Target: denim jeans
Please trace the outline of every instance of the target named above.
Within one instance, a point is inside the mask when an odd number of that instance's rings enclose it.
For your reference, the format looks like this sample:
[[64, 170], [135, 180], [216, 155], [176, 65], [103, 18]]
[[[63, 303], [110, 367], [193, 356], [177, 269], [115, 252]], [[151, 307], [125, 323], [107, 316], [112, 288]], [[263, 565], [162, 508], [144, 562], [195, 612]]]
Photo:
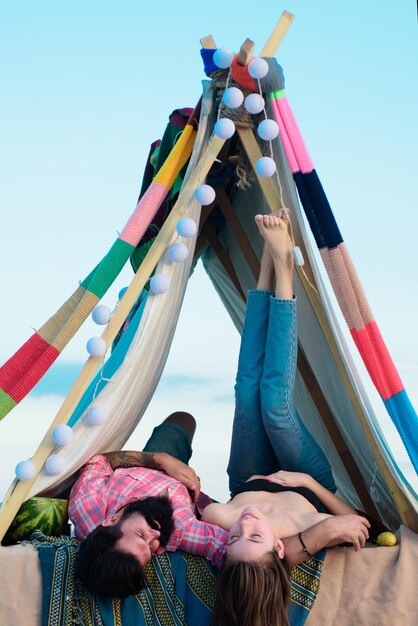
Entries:
[[267, 475], [281, 469], [308, 473], [332, 492], [336, 490], [330, 466], [324, 454], [302, 422], [294, 407], [294, 393], [297, 357], [297, 325], [296, 300], [283, 300], [274, 298], [271, 292], [251, 290], [248, 295], [246, 316], [241, 344], [235, 390], [235, 412], [228, 472], [231, 495], [253, 474]]

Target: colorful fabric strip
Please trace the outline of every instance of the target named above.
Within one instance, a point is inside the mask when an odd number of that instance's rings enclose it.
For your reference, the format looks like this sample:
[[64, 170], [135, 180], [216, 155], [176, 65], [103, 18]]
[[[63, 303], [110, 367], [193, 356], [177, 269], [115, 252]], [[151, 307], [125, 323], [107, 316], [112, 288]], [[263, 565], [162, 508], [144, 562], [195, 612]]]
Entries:
[[283, 89], [269, 94], [274, 115], [279, 127], [283, 149], [291, 169], [301, 202], [339, 304], [355, 343], [377, 390], [381, 396], [386, 408], [400, 435], [414, 467], [418, 472], [418, 418], [410, 402], [397, 371], [375, 321], [367, 300], [320, 181], [306, 148]]
[[191, 115], [188, 123], [147, 191], [141, 198], [121, 234], [104, 258], [86, 278], [75, 292], [50, 320], [21, 347], [0, 369], [0, 420], [17, 404], [22, 400], [43, 376], [111, 285], [131, 255], [172, 186], [176, 178], [190, 156], [196, 135], [197, 119], [200, 108], [200, 102]]

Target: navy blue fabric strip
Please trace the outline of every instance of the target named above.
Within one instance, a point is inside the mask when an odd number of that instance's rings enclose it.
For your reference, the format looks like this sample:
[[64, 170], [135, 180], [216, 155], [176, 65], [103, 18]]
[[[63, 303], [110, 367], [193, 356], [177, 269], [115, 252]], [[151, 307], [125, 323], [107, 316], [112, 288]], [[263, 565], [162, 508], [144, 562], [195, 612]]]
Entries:
[[319, 249], [327, 247], [334, 248], [344, 241], [343, 239], [318, 176], [315, 169], [305, 175], [299, 172], [294, 173], [294, 178], [302, 204], [316, 242]]

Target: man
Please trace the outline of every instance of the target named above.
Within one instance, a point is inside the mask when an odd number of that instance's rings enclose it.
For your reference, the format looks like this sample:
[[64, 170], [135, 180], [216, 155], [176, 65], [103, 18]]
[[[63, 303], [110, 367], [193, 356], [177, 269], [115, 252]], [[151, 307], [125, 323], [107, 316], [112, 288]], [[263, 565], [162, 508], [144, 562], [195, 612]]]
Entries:
[[[228, 532], [218, 526], [203, 522], [198, 518], [211, 499], [200, 492], [200, 480], [187, 464], [191, 456], [191, 445], [196, 425], [194, 418], [187, 413], [177, 412], [168, 417], [162, 424], [155, 428], [143, 452], [111, 452], [93, 457], [83, 467], [70, 495], [69, 515], [74, 524], [76, 536], [81, 540], [75, 573], [91, 593], [109, 597], [124, 597], [137, 593], [146, 586], [142, 567], [155, 555], [165, 550], [172, 551], [181, 550], [208, 558], [215, 566], [220, 566], [224, 557]], [[286, 559], [291, 566], [306, 559], [305, 545], [312, 554], [324, 547], [348, 541], [360, 549], [367, 537], [367, 520], [359, 516], [340, 516], [338, 525], [330, 518], [304, 532], [304, 547], [297, 536], [284, 539]]]

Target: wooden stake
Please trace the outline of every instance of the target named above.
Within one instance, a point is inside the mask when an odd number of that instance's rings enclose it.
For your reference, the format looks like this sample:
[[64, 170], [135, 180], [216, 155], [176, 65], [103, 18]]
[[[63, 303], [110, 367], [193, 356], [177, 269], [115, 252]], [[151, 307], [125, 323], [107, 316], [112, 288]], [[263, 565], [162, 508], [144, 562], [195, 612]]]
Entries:
[[259, 57], [273, 57], [276, 53], [279, 46], [284, 38], [294, 19], [294, 15], [286, 11], [284, 11], [266, 43], [260, 53]]
[[211, 49], [215, 49], [218, 47], [217, 46], [214, 39], [212, 35], [207, 36], [200, 39], [201, 46], [202, 48]]
[[258, 176], [255, 168], [257, 160], [263, 156], [260, 149], [252, 129], [240, 127], [237, 126], [237, 132], [258, 180], [263, 193], [267, 201], [269, 207], [272, 212], [276, 211], [282, 207], [281, 201], [277, 187], [275, 184], [273, 177], [265, 178]]
[[259, 275], [260, 265], [259, 261], [243, 228], [231, 203], [223, 187], [216, 187], [216, 198], [219, 206], [225, 218], [228, 225], [233, 233], [239, 244], [248, 265], [256, 281]]
[[226, 249], [224, 247], [218, 237], [212, 225], [208, 222], [206, 222], [203, 228], [203, 233], [211, 245], [215, 253], [228, 275], [233, 284], [244, 302], [246, 301], [246, 296], [241, 286], [237, 275], [235, 269]]
[[[138, 297], [142, 289], [160, 258], [171, 242], [177, 221], [185, 214], [188, 205], [191, 201], [195, 190], [205, 179], [219, 152], [224, 145], [224, 141], [215, 135], [197, 164], [189, 179], [183, 188], [175, 205], [163, 225], [160, 231], [114, 313], [102, 336], [108, 349]], [[54, 446], [52, 432], [57, 425], [67, 423], [96, 372], [101, 361], [101, 357], [94, 358], [90, 357], [85, 364], [78, 377], [31, 460], [35, 466], [36, 472], [34, 479], [14, 482], [3, 503], [0, 513], [0, 541], [2, 540], [20, 507], [25, 500], [32, 486]]]
[[241, 46], [237, 61], [240, 66], [246, 66], [251, 60], [253, 56], [254, 50], [255, 45], [253, 41], [247, 38]]

